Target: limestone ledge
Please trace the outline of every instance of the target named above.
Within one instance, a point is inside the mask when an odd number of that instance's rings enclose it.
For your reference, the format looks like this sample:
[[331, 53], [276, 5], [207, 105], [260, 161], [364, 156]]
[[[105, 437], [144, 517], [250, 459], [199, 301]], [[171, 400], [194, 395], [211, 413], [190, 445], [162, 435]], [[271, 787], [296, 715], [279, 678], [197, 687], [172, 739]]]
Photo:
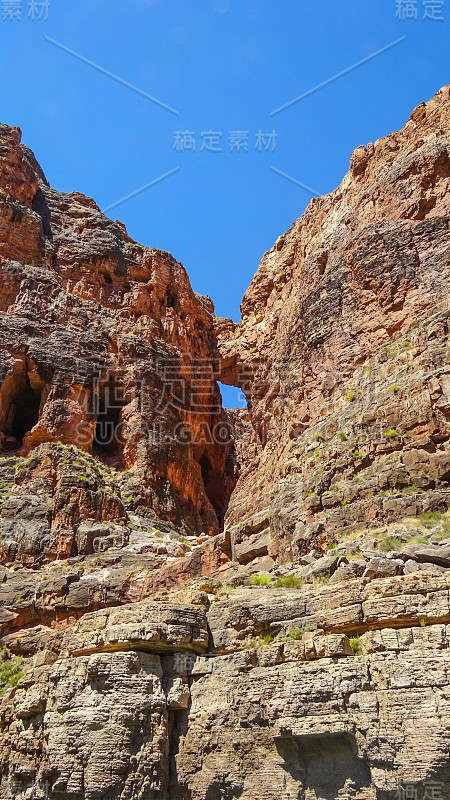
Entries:
[[111, 609], [105, 609], [84, 615], [76, 625], [69, 629], [62, 639], [61, 651], [73, 655], [85, 655], [97, 652], [118, 651], [138, 649], [158, 653], [180, 651], [205, 652], [208, 645], [208, 634], [205, 614], [196, 607], [186, 605], [145, 602], [137, 604], [131, 604]]
[[216, 653], [226, 654], [241, 649], [246, 640], [261, 636], [272, 636], [287, 635], [293, 627], [332, 633], [361, 634], [368, 630], [387, 628], [401, 628], [440, 623], [450, 623], [450, 605], [449, 598], [450, 576], [445, 573], [418, 573], [407, 575], [370, 580], [364, 579], [355, 579], [317, 588], [304, 587], [300, 589], [264, 589], [257, 587], [238, 589], [229, 596], [226, 602], [214, 603], [207, 616]]
[[320, 587], [305, 586], [299, 589], [275, 589], [264, 587], [247, 587], [234, 590], [228, 597], [215, 599], [208, 610], [204, 605], [158, 601], [145, 601], [88, 613], [66, 630], [48, 631], [35, 657], [36, 665], [53, 662], [61, 657], [89, 655], [94, 653], [135, 650], [160, 654], [179, 652], [206, 657], [194, 667], [193, 675], [207, 667], [210, 672], [216, 656], [242, 655], [242, 664], [251, 666], [288, 661], [353, 655], [348, 637], [360, 636], [361, 651], [369, 653], [387, 649], [406, 650], [417, 641], [423, 644], [430, 631], [435, 631], [435, 645], [445, 638], [450, 622], [450, 575], [443, 573], [419, 573], [371, 580], [357, 579]]

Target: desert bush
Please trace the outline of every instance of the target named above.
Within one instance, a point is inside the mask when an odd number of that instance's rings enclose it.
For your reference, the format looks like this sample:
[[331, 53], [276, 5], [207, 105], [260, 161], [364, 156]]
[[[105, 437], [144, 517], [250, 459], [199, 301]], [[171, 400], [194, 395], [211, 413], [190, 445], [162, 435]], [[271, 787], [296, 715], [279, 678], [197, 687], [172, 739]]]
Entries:
[[350, 637], [349, 641], [350, 643], [350, 647], [352, 648], [354, 655], [358, 655], [362, 653], [362, 650], [360, 642], [360, 635], [357, 635]]
[[276, 588], [300, 588], [304, 585], [304, 580], [296, 576], [291, 574], [292, 575], [281, 576], [276, 580], [275, 584], [274, 584]]
[[250, 581], [251, 585], [258, 585], [262, 586], [267, 585], [272, 583], [272, 577], [265, 573], [258, 573], [251, 576]]

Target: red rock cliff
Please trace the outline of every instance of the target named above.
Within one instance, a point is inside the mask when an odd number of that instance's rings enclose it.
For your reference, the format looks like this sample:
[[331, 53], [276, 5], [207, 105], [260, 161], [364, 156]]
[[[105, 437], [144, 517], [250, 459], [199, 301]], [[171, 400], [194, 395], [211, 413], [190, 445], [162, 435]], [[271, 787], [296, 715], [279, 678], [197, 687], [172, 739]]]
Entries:
[[[140, 491], [135, 511], [152, 512], [190, 532], [217, 533], [235, 480], [230, 431], [212, 372], [211, 356], [214, 346], [212, 301], [194, 293], [184, 268], [170, 254], [140, 246], [128, 236], [123, 224], [106, 219], [93, 200], [75, 192], [66, 195], [51, 189], [30, 151], [21, 144], [19, 129], [0, 126], [0, 444], [4, 452], [25, 454], [43, 442], [73, 444], [120, 470], [132, 470]], [[88, 498], [89, 516], [101, 518], [105, 511]]]
[[[304, 214], [264, 257], [242, 301], [242, 319], [238, 324], [218, 319], [216, 325], [222, 359], [221, 381], [243, 387], [247, 397], [257, 453], [246, 466], [234, 492], [227, 517], [229, 526], [267, 508], [273, 534], [286, 541], [280, 551], [291, 561], [294, 538], [301, 549], [306, 525], [315, 523], [331, 530], [359, 522], [383, 520], [388, 510], [380, 492], [407, 487], [447, 489], [450, 472], [450, 453], [448, 449], [450, 388], [447, 362], [450, 184], [450, 89], [445, 86], [432, 100], [417, 107], [403, 129], [353, 152], [349, 172], [335, 192], [312, 200]], [[357, 473], [359, 486], [352, 480]]]

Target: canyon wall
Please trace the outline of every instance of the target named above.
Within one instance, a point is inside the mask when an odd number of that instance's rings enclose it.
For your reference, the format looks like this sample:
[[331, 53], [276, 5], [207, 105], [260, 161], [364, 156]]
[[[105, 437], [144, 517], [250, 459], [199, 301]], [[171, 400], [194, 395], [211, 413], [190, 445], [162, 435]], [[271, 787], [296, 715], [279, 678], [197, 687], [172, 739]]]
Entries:
[[[78, 193], [64, 194], [51, 189], [30, 151], [21, 145], [19, 129], [0, 127], [0, 246], [1, 270], [0, 329], [0, 442], [4, 451], [26, 454], [39, 444], [50, 442], [74, 445], [122, 471], [133, 469], [139, 488], [134, 510], [159, 516], [190, 532], [218, 533], [236, 477], [230, 430], [212, 371], [211, 354], [214, 346], [212, 302], [192, 291], [185, 269], [167, 253], [142, 247], [128, 236], [122, 223], [109, 221], [92, 200]], [[93, 503], [89, 515], [100, 522], [106, 512]]]
[[[448, 289], [450, 285], [450, 87], [414, 110], [404, 129], [352, 153], [349, 173], [335, 192], [315, 200], [265, 256], [243, 299], [240, 323], [215, 317], [212, 301], [193, 292], [184, 268], [167, 253], [140, 246], [83, 195], [54, 191], [15, 127], [0, 126], [0, 680], [0, 796], [9, 800], [380, 800], [450, 798], [450, 510], [450, 366]], [[240, 387], [248, 399], [247, 410], [223, 410], [217, 381]]]
[[[447, 491], [450, 464], [448, 445], [449, 395], [447, 358], [449, 257], [450, 98], [448, 86], [414, 110], [404, 128], [352, 153], [349, 172], [334, 193], [311, 201], [304, 215], [266, 253], [243, 299], [241, 323], [219, 320], [216, 324], [223, 361], [222, 382], [241, 386], [246, 395], [258, 453], [245, 467], [228, 511], [229, 526], [267, 508], [278, 541], [273, 548], [289, 560], [291, 549], [310, 546], [304, 523], [324, 523], [330, 532], [356, 522], [377, 524], [409, 509], [387, 507], [381, 496], [386, 489], [401, 491], [405, 486]], [[346, 510], [339, 507], [344, 500], [350, 501]]]

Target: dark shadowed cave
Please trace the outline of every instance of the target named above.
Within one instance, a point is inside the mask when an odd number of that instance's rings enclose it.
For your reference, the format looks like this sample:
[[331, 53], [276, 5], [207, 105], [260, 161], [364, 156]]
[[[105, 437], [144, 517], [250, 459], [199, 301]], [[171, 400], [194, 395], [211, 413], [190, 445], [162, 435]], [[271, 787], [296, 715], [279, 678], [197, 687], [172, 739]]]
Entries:
[[121, 419], [121, 415], [125, 402], [122, 384], [111, 377], [107, 384], [101, 388], [96, 399], [97, 405], [97, 417], [95, 434], [93, 444], [93, 454], [111, 464], [121, 462], [121, 453], [123, 442]]
[[27, 365], [23, 362], [15, 366], [14, 371], [5, 378], [0, 390], [0, 431], [3, 435], [3, 449], [11, 451], [20, 447], [26, 434], [30, 432], [39, 420], [39, 414], [44, 383], [36, 372], [27, 371]]

